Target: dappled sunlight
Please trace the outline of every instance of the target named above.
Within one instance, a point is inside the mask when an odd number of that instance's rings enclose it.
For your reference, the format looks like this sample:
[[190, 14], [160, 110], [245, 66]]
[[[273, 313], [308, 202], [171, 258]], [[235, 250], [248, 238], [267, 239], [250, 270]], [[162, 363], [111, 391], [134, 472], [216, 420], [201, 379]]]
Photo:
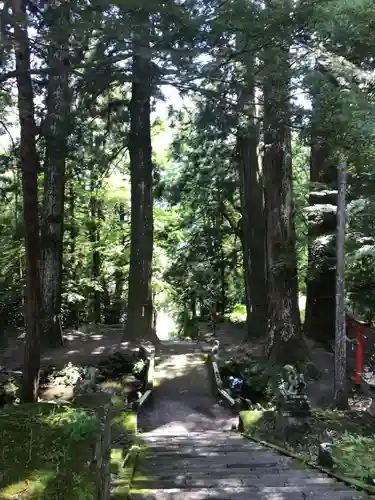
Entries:
[[49, 482], [56, 477], [56, 470], [41, 469], [39, 470], [35, 470], [27, 474], [28, 479], [16, 481], [8, 485], [4, 488], [0, 489], [0, 498], [4, 499], [28, 498], [32, 497], [38, 498], [45, 490]]
[[157, 369], [156, 378], [164, 380], [173, 379], [187, 375], [198, 366], [204, 365], [202, 359], [193, 354], [182, 355], [176, 354], [177, 355], [172, 355], [165, 358], [157, 358]]
[[[157, 360], [154, 384], [153, 401], [151, 406], [141, 412], [139, 418], [139, 426], [144, 431], [157, 434], [164, 433], [171, 435], [181, 433], [185, 434], [194, 431], [207, 431], [217, 429], [230, 429], [236, 419], [232, 413], [219, 405], [213, 396], [205, 359], [198, 344], [186, 342], [176, 343], [171, 342], [162, 344], [163, 352]], [[175, 350], [179, 352], [186, 350], [188, 354], [175, 354]], [[188, 352], [192, 350], [197, 352]]]
[[[74, 364], [80, 364], [83, 362], [89, 362], [90, 356], [94, 357], [110, 355], [117, 351], [122, 352], [122, 351], [133, 350], [138, 346], [122, 339], [123, 333], [123, 326], [103, 325], [90, 325], [85, 324], [78, 329], [69, 329], [63, 332], [63, 346], [56, 348], [43, 350], [41, 357], [41, 362], [60, 366], [70, 361]], [[23, 341], [24, 335], [23, 331], [20, 335], [17, 331], [17, 336], [10, 339], [7, 347], [1, 351], [0, 364], [6, 369], [10, 369], [14, 370], [23, 366], [24, 348]]]

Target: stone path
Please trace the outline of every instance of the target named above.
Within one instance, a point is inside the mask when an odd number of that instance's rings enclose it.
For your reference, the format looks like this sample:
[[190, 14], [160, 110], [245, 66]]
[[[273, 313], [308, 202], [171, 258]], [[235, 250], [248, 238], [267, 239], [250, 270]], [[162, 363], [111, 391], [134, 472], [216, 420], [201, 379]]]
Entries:
[[139, 456], [129, 498], [141, 500], [201, 500], [205, 499], [228, 500], [333, 500], [368, 499], [367, 495], [355, 491], [311, 469], [302, 469], [290, 458], [280, 455], [242, 437], [231, 429], [234, 419], [231, 413], [217, 404], [211, 394], [209, 377], [198, 344], [170, 343], [163, 344], [157, 368], [157, 385], [153, 397], [153, 404], [140, 418], [140, 425], [145, 431], [140, 437], [143, 444]]
[[204, 357], [202, 353], [202, 345], [190, 342], [166, 342], [161, 345], [161, 352], [157, 353], [157, 367], [155, 379], [152, 404], [139, 416], [138, 425], [143, 431], [149, 433], [176, 434], [201, 431], [230, 429], [237, 419], [230, 411], [219, 405], [217, 399], [213, 396]]

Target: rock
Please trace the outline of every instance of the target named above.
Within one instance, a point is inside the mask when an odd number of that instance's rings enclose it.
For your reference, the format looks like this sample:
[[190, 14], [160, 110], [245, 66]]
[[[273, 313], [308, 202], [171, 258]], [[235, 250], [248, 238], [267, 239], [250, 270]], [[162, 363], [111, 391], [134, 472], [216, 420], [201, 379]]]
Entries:
[[97, 388], [96, 385], [96, 379], [99, 369], [95, 367], [88, 367], [84, 379], [79, 379], [76, 384], [74, 388], [74, 394], [80, 394], [91, 393], [95, 392]]
[[126, 394], [131, 394], [138, 391], [142, 386], [142, 382], [133, 375], [132, 374], [128, 374], [128, 375], [123, 376], [121, 380], [121, 383], [124, 388], [125, 395]]
[[330, 443], [322, 443], [319, 445], [318, 454], [318, 464], [322, 466], [322, 467], [331, 468], [333, 467], [334, 463], [332, 448], [334, 446]]

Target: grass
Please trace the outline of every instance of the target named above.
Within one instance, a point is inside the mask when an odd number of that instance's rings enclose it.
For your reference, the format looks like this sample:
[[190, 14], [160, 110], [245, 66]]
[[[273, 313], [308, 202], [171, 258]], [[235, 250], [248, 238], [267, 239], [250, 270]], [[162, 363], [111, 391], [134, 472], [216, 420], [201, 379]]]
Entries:
[[365, 482], [369, 478], [375, 478], [375, 434], [374, 419], [366, 413], [350, 411], [327, 410], [314, 410], [309, 420], [307, 430], [300, 436], [287, 442], [276, 432], [276, 415], [275, 411], [250, 410], [241, 412], [245, 433], [252, 435], [286, 449], [296, 454], [306, 461], [317, 463], [318, 448], [320, 443], [328, 442], [333, 444], [333, 454], [335, 461], [334, 471], [349, 478]]
[[4, 500], [8, 498], [17, 498], [22, 495], [22, 499], [55, 500], [90, 500], [96, 498], [95, 477], [88, 464], [92, 456], [92, 447], [100, 425], [93, 412], [84, 409], [45, 403], [14, 406], [0, 412], [0, 498]]

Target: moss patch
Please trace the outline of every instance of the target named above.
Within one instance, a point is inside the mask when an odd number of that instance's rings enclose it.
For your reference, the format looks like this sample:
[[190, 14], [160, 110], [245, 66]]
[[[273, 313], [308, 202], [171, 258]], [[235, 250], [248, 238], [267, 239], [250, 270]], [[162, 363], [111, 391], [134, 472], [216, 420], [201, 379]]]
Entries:
[[0, 498], [4, 500], [22, 494], [22, 499], [57, 500], [90, 500], [96, 498], [95, 476], [87, 466], [92, 456], [92, 447], [99, 429], [99, 423], [94, 414], [88, 410], [45, 403], [19, 405], [0, 411]]
[[110, 389], [111, 395], [111, 400], [113, 405], [112, 412], [113, 416], [112, 421], [111, 433], [112, 439], [111, 462], [111, 472], [112, 476], [111, 487], [111, 499], [128, 499], [129, 490], [133, 474], [133, 469], [137, 455], [136, 450], [133, 446], [136, 438], [137, 424], [137, 413], [131, 409], [127, 401], [126, 392], [121, 381], [110, 381], [101, 385], [105, 389]]
[[272, 411], [263, 412], [251, 410], [241, 412], [241, 416], [244, 427], [244, 432], [277, 445], [299, 455], [303, 459], [313, 463], [317, 463], [318, 449], [320, 442], [331, 442], [334, 446], [335, 467], [334, 471], [347, 477], [362, 481], [366, 481], [369, 476], [375, 478], [375, 422], [373, 418], [364, 412], [330, 410], [314, 410], [309, 420], [309, 426], [300, 438], [291, 442], [285, 442], [276, 431], [276, 413]]
[[262, 418], [264, 412], [261, 410], [250, 410], [248, 411], [244, 411], [240, 412], [240, 414], [244, 427], [244, 431], [248, 432], [252, 431], [252, 428], [257, 425]]

